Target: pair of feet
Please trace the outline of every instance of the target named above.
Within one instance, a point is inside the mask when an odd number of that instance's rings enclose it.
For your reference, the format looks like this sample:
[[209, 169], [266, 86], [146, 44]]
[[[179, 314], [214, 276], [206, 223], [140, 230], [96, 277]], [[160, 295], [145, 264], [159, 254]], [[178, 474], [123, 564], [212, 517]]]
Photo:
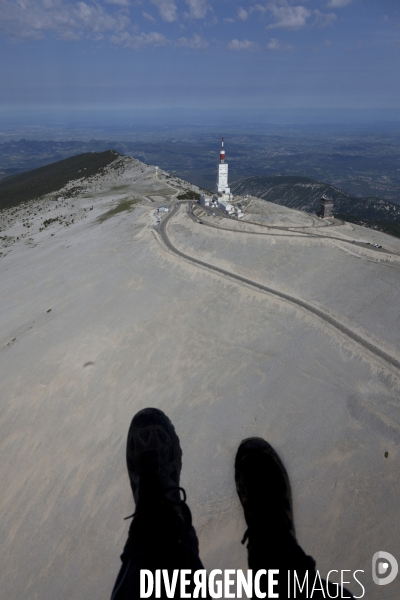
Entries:
[[[180, 514], [186, 498], [184, 490], [179, 486], [182, 463], [182, 452], [177, 434], [170, 420], [160, 409], [146, 408], [135, 415], [130, 426], [127, 443], [127, 465], [132, 490], [136, 506], [135, 515], [139, 515], [157, 504], [167, 504]], [[278, 531], [295, 541], [290, 483], [285, 467], [275, 450], [262, 438], [249, 438], [242, 441], [238, 449], [235, 460], [235, 478], [238, 495], [244, 510], [244, 514], [248, 529], [244, 539], [260, 530]]]

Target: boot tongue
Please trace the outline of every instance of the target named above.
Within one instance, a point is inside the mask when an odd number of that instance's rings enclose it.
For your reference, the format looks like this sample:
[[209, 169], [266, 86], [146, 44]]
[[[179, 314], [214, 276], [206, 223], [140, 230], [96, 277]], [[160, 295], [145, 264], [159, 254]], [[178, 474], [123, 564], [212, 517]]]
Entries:
[[150, 450], [143, 453], [140, 457], [140, 491], [138, 501], [138, 508], [143, 504], [156, 504], [162, 501], [163, 494], [159, 471], [159, 464], [157, 452], [156, 450]]

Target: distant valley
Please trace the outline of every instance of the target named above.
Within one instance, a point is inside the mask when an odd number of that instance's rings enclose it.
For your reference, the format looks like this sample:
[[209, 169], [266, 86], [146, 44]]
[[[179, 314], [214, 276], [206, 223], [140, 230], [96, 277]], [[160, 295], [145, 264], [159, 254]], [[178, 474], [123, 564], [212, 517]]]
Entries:
[[260, 133], [239, 133], [231, 128], [221, 129], [218, 125], [212, 130], [196, 129], [143, 132], [123, 132], [100, 139], [69, 139], [65, 134], [63, 139], [46, 140], [24, 139], [5, 140], [0, 145], [0, 178], [46, 165], [79, 154], [91, 152], [102, 152], [113, 149], [124, 155], [132, 156], [148, 164], [157, 165], [164, 170], [204, 188], [215, 190], [216, 166], [221, 135], [225, 135], [230, 182], [256, 176], [270, 177], [277, 176], [307, 177], [317, 181], [323, 181], [357, 198], [376, 197], [395, 203], [400, 203], [400, 134], [397, 130], [389, 131], [353, 131], [330, 128], [269, 128], [260, 126]]

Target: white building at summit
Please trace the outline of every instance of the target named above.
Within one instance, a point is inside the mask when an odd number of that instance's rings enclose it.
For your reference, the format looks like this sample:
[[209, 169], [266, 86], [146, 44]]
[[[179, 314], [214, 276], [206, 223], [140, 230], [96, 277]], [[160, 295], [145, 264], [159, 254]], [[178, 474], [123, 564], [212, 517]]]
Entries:
[[220, 152], [220, 161], [218, 166], [217, 189], [218, 193], [225, 193], [229, 194], [230, 190], [228, 186], [228, 163], [225, 163], [224, 139], [222, 136], [222, 144]]

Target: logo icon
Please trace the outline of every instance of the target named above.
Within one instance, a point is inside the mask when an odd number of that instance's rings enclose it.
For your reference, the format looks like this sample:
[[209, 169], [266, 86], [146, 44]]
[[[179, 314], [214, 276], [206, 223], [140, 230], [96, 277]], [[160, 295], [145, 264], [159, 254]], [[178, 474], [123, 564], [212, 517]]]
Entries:
[[384, 551], [379, 551], [374, 554], [372, 560], [372, 577], [375, 584], [380, 585], [386, 585], [394, 581], [398, 573], [398, 562], [392, 554]]

